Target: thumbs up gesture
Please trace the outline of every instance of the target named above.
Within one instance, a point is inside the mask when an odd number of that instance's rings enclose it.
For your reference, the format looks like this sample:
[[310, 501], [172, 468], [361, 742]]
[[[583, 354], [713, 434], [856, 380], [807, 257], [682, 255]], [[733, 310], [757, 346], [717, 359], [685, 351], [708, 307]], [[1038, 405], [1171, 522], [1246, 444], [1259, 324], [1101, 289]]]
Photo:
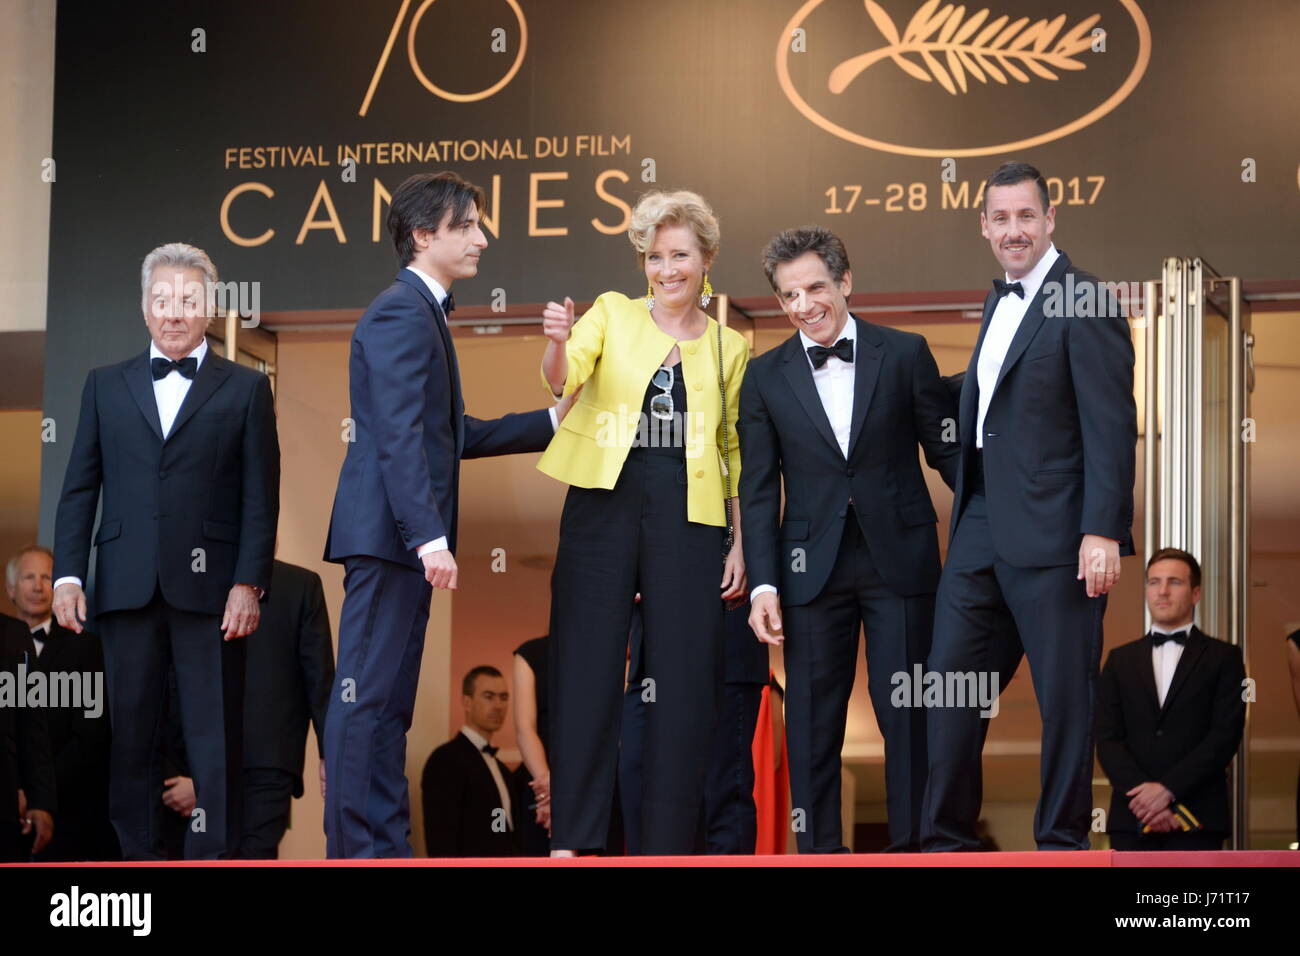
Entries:
[[563, 305], [553, 301], [548, 302], [543, 312], [543, 331], [547, 338], [558, 344], [563, 344], [569, 339], [575, 319], [573, 299], [565, 297]]

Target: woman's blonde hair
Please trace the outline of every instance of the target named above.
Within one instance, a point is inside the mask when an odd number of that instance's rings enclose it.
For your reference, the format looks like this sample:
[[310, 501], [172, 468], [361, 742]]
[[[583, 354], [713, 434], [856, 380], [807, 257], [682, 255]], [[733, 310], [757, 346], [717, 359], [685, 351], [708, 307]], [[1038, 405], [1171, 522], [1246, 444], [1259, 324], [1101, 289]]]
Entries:
[[718, 221], [709, 205], [699, 194], [684, 190], [670, 192], [657, 190], [645, 194], [638, 200], [631, 214], [628, 236], [642, 264], [660, 226], [686, 225], [692, 230], [706, 260], [713, 260], [720, 247], [720, 230]]

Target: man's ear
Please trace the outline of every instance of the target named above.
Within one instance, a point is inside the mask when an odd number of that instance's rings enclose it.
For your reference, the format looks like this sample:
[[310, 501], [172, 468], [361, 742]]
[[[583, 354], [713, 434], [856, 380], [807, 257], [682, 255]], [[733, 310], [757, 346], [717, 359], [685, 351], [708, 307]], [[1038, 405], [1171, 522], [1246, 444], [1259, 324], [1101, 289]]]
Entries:
[[846, 299], [851, 295], [853, 286], [852, 279], [851, 269], [846, 269], [840, 281], [841, 291]]

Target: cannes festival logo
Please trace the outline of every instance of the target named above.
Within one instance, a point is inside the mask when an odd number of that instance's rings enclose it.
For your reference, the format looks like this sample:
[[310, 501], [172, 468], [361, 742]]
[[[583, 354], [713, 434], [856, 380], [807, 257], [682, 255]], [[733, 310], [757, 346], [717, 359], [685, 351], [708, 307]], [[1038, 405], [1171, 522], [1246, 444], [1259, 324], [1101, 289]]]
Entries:
[[[415, 78], [431, 93], [447, 101], [464, 103], [486, 99], [501, 90], [514, 78], [523, 62], [527, 47], [527, 24], [518, 0], [505, 0], [517, 21], [520, 34], [518, 47], [511, 66], [499, 80], [482, 90], [467, 92], [455, 92], [438, 87], [426, 74], [417, 53], [416, 42], [422, 19], [435, 0], [422, 0], [410, 21], [406, 35], [407, 58]], [[399, 36], [412, 0], [403, 0], [374, 71], [358, 114], [364, 117], [368, 111], [395, 44]], [[450, 47], [452, 40], [446, 40], [443, 48]]]
[[[866, 13], [885, 44], [841, 61], [827, 71], [812, 71], [834, 96], [870, 79], [868, 71], [887, 62], [917, 81], [933, 85], [958, 98], [971, 91], [977, 81], [984, 86], [1060, 82], [1063, 102], [1071, 99], [1067, 75], [1087, 70], [1100, 14], [1084, 15], [1069, 27], [1067, 14], [1032, 21], [1027, 17], [992, 16], [987, 7], [967, 16], [966, 7], [928, 0], [915, 11], [901, 32], [887, 10], [877, 0], [864, 0]], [[883, 141], [830, 120], [807, 102], [790, 77], [791, 39], [826, 0], [807, 0], [787, 23], [778, 42], [775, 67], [784, 94], [806, 119], [836, 136], [859, 145], [903, 155], [935, 157], [977, 156], [1018, 151], [1059, 139], [1088, 126], [1116, 108], [1135, 88], [1149, 64], [1151, 43], [1149, 26], [1136, 0], [1117, 0], [1135, 26], [1138, 50], [1132, 67], [1118, 88], [1096, 107], [1056, 128], [1011, 142], [924, 147]]]

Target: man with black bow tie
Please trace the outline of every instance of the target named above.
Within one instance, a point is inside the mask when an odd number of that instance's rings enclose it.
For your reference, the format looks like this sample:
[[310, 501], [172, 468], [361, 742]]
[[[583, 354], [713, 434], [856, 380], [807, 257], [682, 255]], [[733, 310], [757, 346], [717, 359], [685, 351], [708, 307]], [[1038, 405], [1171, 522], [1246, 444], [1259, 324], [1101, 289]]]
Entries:
[[484, 664], [469, 671], [462, 682], [462, 701], [466, 722], [456, 736], [433, 751], [425, 766], [422, 779], [422, 795], [427, 853], [434, 858], [514, 856], [520, 853], [520, 843], [515, 829], [516, 809], [511, 803], [508, 768], [496, 757], [497, 749], [490, 741], [504, 723], [509, 699], [506, 682], [498, 669]]
[[[1005, 274], [986, 298], [979, 337], [963, 382], [960, 400], [961, 459], [950, 528], [950, 543], [936, 600], [934, 642], [926, 671], [943, 675], [976, 674], [1003, 689], [1027, 655], [1042, 717], [1041, 795], [1033, 827], [1039, 849], [1086, 849], [1089, 845], [1095, 690], [1107, 593], [1119, 579], [1121, 554], [1130, 554], [1137, 415], [1132, 392], [1134, 355], [1127, 321], [1096, 278], [1079, 270], [1051, 243], [1055, 217], [1045, 179], [1028, 163], [1006, 163], [986, 181], [981, 228]], [[928, 714], [929, 762], [923, 846], [928, 851], [978, 850], [976, 829], [982, 798], [981, 752], [988, 725], [982, 703], [950, 701]]]
[[1098, 756], [1113, 789], [1107, 830], [1115, 850], [1219, 850], [1232, 827], [1227, 769], [1241, 741], [1245, 717], [1243, 656], [1239, 647], [1206, 636], [1193, 623], [1195, 608], [1201, 597], [1201, 570], [1195, 558], [1185, 551], [1167, 547], [1153, 554], [1147, 566], [1146, 598], [1152, 621], [1150, 634], [1111, 651], [1101, 675], [1098, 717]]
[[85, 384], [76, 435], [56, 516], [53, 608], [58, 624], [80, 634], [86, 619], [85, 582], [97, 509], [102, 497], [102, 514], [95, 537], [97, 621], [104, 649], [112, 723], [110, 811], [126, 860], [163, 858], [155, 808], [163, 787], [155, 758], [155, 737], [165, 698], [168, 667], [173, 666], [200, 814], [187, 834], [186, 857], [225, 858], [238, 847], [245, 647], [241, 639], [256, 630], [270, 578], [279, 503], [279, 451], [272, 394], [267, 376], [212, 353], [205, 340], [217, 271], [205, 251], [175, 242], [151, 251], [142, 265], [143, 312], [152, 340], [149, 350], [123, 363], [91, 370]]
[[26, 630], [32, 651], [31, 670], [38, 669], [48, 677], [50, 686], [73, 675], [84, 690], [77, 701], [47, 701], [46, 720], [50, 747], [53, 758], [58, 806], [55, 816], [55, 837], [42, 853], [34, 858], [39, 862], [64, 861], [99, 861], [120, 859], [120, 852], [109, 814], [110, 735], [108, 705], [103, 693], [104, 660], [100, 638], [88, 630], [76, 635], [52, 619], [53, 553], [33, 544], [20, 550], [6, 565], [6, 586]]
[[409, 796], [405, 771], [406, 735], [412, 719], [432, 590], [457, 588], [456, 541], [460, 459], [543, 451], [574, 397], [551, 408], [482, 421], [466, 414], [449, 319], [452, 282], [474, 277], [487, 242], [479, 221], [486, 200], [482, 189], [449, 172], [412, 175], [393, 192], [387, 224], [402, 270], [361, 316], [352, 337], [349, 364], [351, 423], [346, 457], [340, 472], [324, 557], [345, 566], [345, 597], [340, 617], [337, 671], [326, 722], [325, 757], [328, 770], [325, 821], [329, 857], [411, 857]]
[[744, 551], [752, 589], [750, 624], [760, 641], [783, 646], [787, 679], [786, 716], [795, 830], [800, 852], [846, 852], [841, 828], [840, 761], [860, 631], [865, 626], [870, 695], [884, 739], [890, 850], [917, 850], [926, 764], [924, 710], [892, 706], [893, 678], [923, 664], [930, 645], [934, 595], [940, 569], [935, 510], [918, 460], [917, 447], [950, 487], [957, 477], [956, 407], [923, 336], [869, 323], [848, 313], [853, 280], [842, 241], [823, 227], [809, 227], [782, 232], [763, 250], [763, 269], [796, 332], [782, 345], [751, 361], [742, 387], [738, 429], [746, 465], [740, 480]]

